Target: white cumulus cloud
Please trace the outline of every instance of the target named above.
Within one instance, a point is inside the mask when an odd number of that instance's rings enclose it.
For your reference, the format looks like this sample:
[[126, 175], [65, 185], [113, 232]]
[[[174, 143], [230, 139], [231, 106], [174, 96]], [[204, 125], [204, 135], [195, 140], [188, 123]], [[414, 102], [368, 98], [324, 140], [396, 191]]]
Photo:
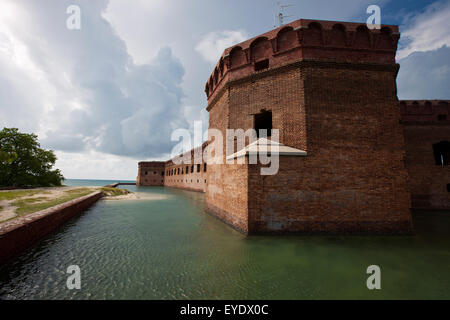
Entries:
[[399, 50], [397, 56], [398, 59], [403, 58], [416, 51], [428, 51], [438, 49], [445, 45], [450, 46], [450, 0], [440, 2], [438, 1], [433, 3], [426, 8], [423, 13], [413, 16], [407, 17], [405, 26], [402, 26], [406, 29], [402, 33]]
[[196, 46], [195, 49], [205, 60], [214, 64], [216, 63], [225, 49], [234, 45], [241, 42], [245, 41], [248, 37], [247, 32], [238, 30], [233, 31], [229, 30], [223, 31], [217, 31], [206, 34]]

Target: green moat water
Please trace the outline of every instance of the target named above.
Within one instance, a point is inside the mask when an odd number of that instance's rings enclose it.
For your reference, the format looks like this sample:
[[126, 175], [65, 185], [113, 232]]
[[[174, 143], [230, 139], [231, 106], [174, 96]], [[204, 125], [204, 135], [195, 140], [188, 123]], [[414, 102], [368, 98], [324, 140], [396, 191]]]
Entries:
[[[391, 299], [395, 298], [450, 299], [450, 212], [414, 214], [416, 236], [405, 237], [269, 236], [245, 237], [213, 217], [204, 213], [204, 194], [158, 187], [139, 188], [127, 186], [130, 190], [142, 193], [146, 199], [129, 201], [100, 201], [82, 215], [72, 220], [9, 264], [0, 268], [0, 299]], [[366, 286], [366, 268], [372, 264], [380, 265], [382, 273], [382, 290], [369, 291]], [[66, 270], [69, 265], [78, 265], [81, 269], [81, 290], [68, 290], [66, 286], [67, 277]], [[71, 184], [83, 185], [91, 183], [78, 181]]]

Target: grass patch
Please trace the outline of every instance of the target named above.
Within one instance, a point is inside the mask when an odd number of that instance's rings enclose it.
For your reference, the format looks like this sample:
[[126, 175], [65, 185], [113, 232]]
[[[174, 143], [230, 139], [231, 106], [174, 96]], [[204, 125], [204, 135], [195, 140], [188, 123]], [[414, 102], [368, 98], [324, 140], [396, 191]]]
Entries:
[[[67, 190], [64, 188], [53, 188], [49, 190], [38, 189], [30, 190], [13, 190], [0, 192], [0, 200], [7, 201], [10, 206], [16, 207], [15, 212], [16, 216], [12, 219], [55, 206], [59, 205], [64, 203], [99, 191], [103, 193], [104, 196], [114, 197], [124, 195], [131, 193], [129, 190], [125, 189], [102, 187], [97, 187], [93, 188], [87, 187], [80, 187]], [[4, 209], [0, 206], [0, 211]]]
[[106, 187], [104, 187], [100, 189], [105, 196], [112, 196], [112, 197], [116, 196], [125, 195], [130, 193], [130, 191], [126, 189], [112, 188]]
[[70, 190], [65, 191], [63, 196], [60, 196], [54, 199], [44, 198], [21, 199], [16, 201], [11, 204], [17, 207], [15, 213], [20, 216], [35, 212], [49, 208], [72, 200], [85, 196], [94, 192], [94, 189], [85, 188], [76, 189]]
[[22, 190], [18, 191], [4, 191], [0, 192], [0, 200], [13, 200], [19, 198], [32, 196], [39, 193], [45, 193], [41, 190]]

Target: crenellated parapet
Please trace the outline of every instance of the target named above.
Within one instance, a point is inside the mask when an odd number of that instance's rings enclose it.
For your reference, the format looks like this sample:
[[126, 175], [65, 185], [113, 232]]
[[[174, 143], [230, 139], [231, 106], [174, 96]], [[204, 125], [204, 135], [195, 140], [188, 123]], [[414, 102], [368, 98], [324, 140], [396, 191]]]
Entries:
[[300, 60], [314, 60], [334, 62], [361, 63], [388, 64], [395, 64], [395, 56], [400, 35], [397, 26], [382, 25], [381, 29], [369, 30], [365, 24], [301, 19], [236, 45], [225, 50], [205, 86], [205, 91], [209, 101], [213, 97], [220, 87], [229, 80], [233, 80], [269, 69], [279, 67]]
[[403, 123], [415, 123], [450, 124], [450, 100], [404, 100], [399, 103], [401, 122]]

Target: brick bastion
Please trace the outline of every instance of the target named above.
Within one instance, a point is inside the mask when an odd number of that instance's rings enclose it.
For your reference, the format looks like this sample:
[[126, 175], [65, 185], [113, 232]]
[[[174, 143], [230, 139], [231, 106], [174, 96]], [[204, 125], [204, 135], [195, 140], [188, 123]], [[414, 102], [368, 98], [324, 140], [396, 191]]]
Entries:
[[[279, 142], [285, 146], [297, 149], [302, 156], [280, 155], [280, 168], [275, 176], [261, 176], [262, 164], [250, 164], [247, 156], [244, 164], [217, 164], [206, 162], [176, 165], [172, 160], [164, 162], [143, 162], [139, 164], [138, 185], [161, 185], [206, 192], [206, 210], [245, 234], [270, 233], [365, 233], [403, 234], [412, 232], [411, 208], [450, 209], [449, 130], [449, 101], [398, 101], [396, 79], [399, 67], [395, 59], [399, 36], [398, 27], [383, 25], [377, 30], [369, 30], [365, 24], [301, 19], [243, 42], [225, 50], [204, 87], [208, 101], [209, 127], [220, 130], [225, 138], [227, 129], [279, 129]], [[223, 159], [230, 156], [223, 145]], [[154, 169], [150, 175], [146, 167]]]
[[70, 219], [75, 216], [81, 213], [88, 208], [102, 197], [102, 192], [94, 192], [94, 193], [70, 201], [41, 211], [29, 214], [23, 217], [17, 218], [5, 223], [0, 224], [0, 264], [3, 264], [29, 247], [35, 244], [39, 240], [50, 233], [54, 231]]

